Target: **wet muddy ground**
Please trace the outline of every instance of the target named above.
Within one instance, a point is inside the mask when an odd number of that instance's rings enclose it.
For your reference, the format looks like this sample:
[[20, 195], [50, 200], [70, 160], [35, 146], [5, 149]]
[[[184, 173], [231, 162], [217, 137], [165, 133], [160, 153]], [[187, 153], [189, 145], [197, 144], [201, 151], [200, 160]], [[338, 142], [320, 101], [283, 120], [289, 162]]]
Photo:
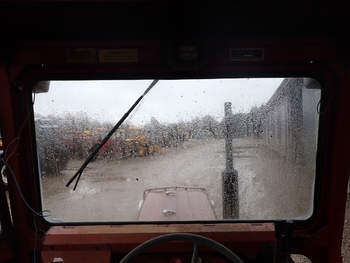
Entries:
[[[181, 146], [165, 150], [159, 155], [123, 160], [98, 160], [90, 164], [84, 173], [76, 191], [64, 187], [67, 181], [81, 165], [82, 160], [72, 160], [60, 176], [54, 176], [44, 177], [42, 181], [44, 208], [52, 211], [51, 221], [137, 221], [138, 203], [145, 189], [153, 187], [172, 186], [186, 186], [203, 187], [207, 189], [209, 197], [215, 204], [215, 211], [218, 218], [222, 218], [222, 195], [221, 174], [225, 167], [224, 141], [219, 140], [198, 141], [194, 140], [187, 142]], [[246, 219], [257, 219], [297, 217], [302, 217], [308, 214], [312, 194], [313, 174], [310, 169], [294, 165], [280, 159], [278, 155], [267, 149], [257, 140], [248, 140], [236, 139], [234, 143], [234, 165], [239, 174], [240, 217]], [[350, 198], [348, 198], [342, 251], [344, 263], [350, 263]], [[301, 257], [295, 256], [294, 260], [298, 263], [310, 262]]]
[[[51, 221], [137, 221], [138, 209], [138, 204], [142, 197], [144, 190], [149, 188], [173, 186], [204, 187], [208, 191], [209, 199], [214, 202], [215, 213], [218, 219], [222, 219], [222, 173], [225, 168], [224, 140], [194, 140], [188, 141], [176, 148], [163, 149], [162, 153], [153, 156], [130, 158], [126, 160], [98, 160], [88, 165], [75, 192], [64, 186], [81, 164], [83, 160], [73, 160], [69, 162], [67, 169], [62, 172], [62, 176], [48, 176], [43, 178], [43, 200], [44, 208], [52, 211]], [[303, 218], [309, 215], [312, 196], [313, 174], [310, 169], [291, 164], [263, 146], [261, 141], [250, 139], [234, 139], [233, 144], [234, 167], [238, 171], [239, 177], [240, 219], [249, 219]]]

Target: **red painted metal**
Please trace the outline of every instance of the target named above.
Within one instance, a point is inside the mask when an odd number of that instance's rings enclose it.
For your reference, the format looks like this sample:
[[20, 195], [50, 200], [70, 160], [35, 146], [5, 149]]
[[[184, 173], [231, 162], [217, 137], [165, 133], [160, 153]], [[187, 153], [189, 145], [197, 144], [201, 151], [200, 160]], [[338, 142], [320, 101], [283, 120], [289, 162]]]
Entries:
[[97, 248], [89, 250], [45, 250], [41, 252], [41, 257], [42, 263], [62, 262], [67, 263], [75, 263], [80, 262], [89, 263], [93, 263], [97, 262], [102, 263], [110, 263], [110, 256], [111, 252], [109, 248], [97, 249]]
[[[334, 41], [310, 37], [308, 41], [304, 39], [257, 41], [200, 41], [206, 48], [213, 51], [205, 65], [200, 68], [183, 68], [165, 63], [162, 57], [164, 53], [161, 41], [141, 41], [105, 42], [101, 41], [47, 42], [23, 42], [9, 41], [5, 59], [0, 58], [0, 119], [6, 150], [14, 153], [9, 160], [26, 197], [31, 205], [38, 211], [40, 207], [40, 200], [33, 142], [30, 92], [27, 85], [36, 78], [57, 76], [64, 77], [88, 78], [93, 74], [98, 77], [110, 72], [116, 76], [120, 73], [142, 74], [147, 73], [179, 73], [186, 71], [190, 73], [215, 74], [222, 72], [234, 72], [240, 74], [276, 74], [280, 72], [308, 72], [320, 74], [324, 77], [327, 91], [326, 111], [322, 113], [325, 117], [321, 131], [327, 136], [324, 142], [325, 146], [319, 156], [322, 160], [319, 171], [322, 175], [319, 188], [318, 211], [314, 218], [307, 223], [297, 225], [289, 243], [291, 252], [305, 254], [314, 262], [324, 262], [341, 263], [340, 246], [341, 242], [346, 198], [346, 189], [349, 175], [350, 138], [347, 133], [350, 129], [350, 118], [348, 106], [350, 77], [349, 54], [346, 44], [339, 44]], [[105, 226], [85, 226], [53, 227], [47, 232], [41, 248], [42, 261], [51, 260], [59, 251], [69, 260], [77, 260], [83, 256], [88, 260], [107, 260], [112, 253], [123, 254], [135, 245], [159, 234], [182, 231], [202, 234], [215, 239], [247, 255], [255, 248], [255, 254], [264, 245], [275, 241], [272, 225], [253, 226], [248, 224], [239, 225], [234, 224], [211, 227], [203, 225], [183, 225], [159, 226], [155, 225]], [[0, 243], [4, 258], [9, 258], [14, 254], [18, 256], [18, 262], [32, 262], [31, 254], [34, 246], [33, 218], [18, 195], [13, 180], [9, 177], [9, 187], [14, 225], [15, 254], [8, 243]], [[102, 48], [109, 47], [129, 47], [139, 48], [140, 59], [138, 65], [125, 65], [79, 64], [67, 63], [67, 48], [82, 47]], [[264, 61], [253, 63], [248, 62], [234, 63], [228, 57], [229, 47], [264, 47]], [[52, 32], [50, 26], [36, 20], [36, 16], [22, 11], [24, 20], [28, 25], [13, 20], [13, 30], [20, 29], [24, 32], [29, 29], [37, 33], [41, 25]], [[176, 243], [172, 251], [189, 251], [187, 244]], [[167, 251], [168, 247], [162, 247], [152, 252]], [[38, 222], [41, 228], [50, 227], [46, 224]], [[39, 240], [45, 234], [39, 232]], [[16, 143], [20, 134], [20, 144]], [[90, 26], [95, 26], [91, 21]]]
[[[128, 252], [139, 244], [157, 236], [167, 233], [186, 232], [194, 233], [206, 236], [224, 244], [232, 249], [236, 252], [248, 255], [253, 258], [268, 244], [275, 242], [274, 224], [214, 224], [210, 225], [194, 224], [176, 224], [174, 225], [134, 225], [96, 226], [52, 227], [47, 233], [43, 242], [42, 252], [49, 251], [73, 250], [74, 251], [87, 251], [101, 249], [107, 244], [112, 252], [120, 255]], [[156, 254], [153, 258], [156, 260], [159, 253], [168, 253], [173, 254], [190, 252], [192, 248], [192, 244], [185, 242], [173, 242], [171, 246], [165, 244], [157, 246], [150, 250]], [[211, 251], [204, 247], [203, 252]]]
[[214, 210], [208, 198], [206, 190], [201, 188], [175, 187], [166, 187], [164, 188], [158, 188], [145, 190], [139, 214], [138, 219], [144, 221], [150, 220], [153, 221], [164, 221], [204, 220], [215, 220], [216, 218]]
[[[340, 128], [331, 133], [329, 138], [332, 142], [332, 153], [334, 153], [330, 163], [326, 168], [331, 175], [335, 174], [339, 175], [322, 178], [323, 185], [329, 187], [327, 191], [325, 187], [321, 192], [322, 205], [320, 210], [321, 214], [312, 225], [307, 226], [303, 229], [297, 230], [296, 234], [303, 239], [302, 247], [299, 242], [293, 241], [292, 251], [304, 253], [316, 262], [327, 258], [331, 258], [339, 261], [340, 257], [340, 245], [342, 226], [341, 222], [344, 216], [344, 211], [346, 184], [347, 177], [346, 172], [349, 168], [346, 164], [346, 156], [349, 156], [347, 151], [349, 142], [346, 138], [345, 132], [347, 128], [342, 128], [349, 123], [347, 114], [341, 114], [346, 111], [347, 102], [344, 98], [348, 97], [349, 91], [345, 88], [349, 81], [346, 76], [346, 70], [345, 66], [338, 63], [333, 66], [336, 73], [335, 77], [338, 85], [332, 87], [335, 91], [337, 103], [332, 105], [334, 106], [334, 118], [327, 120], [332, 122]], [[133, 67], [99, 66], [84, 66], [72, 65], [64, 67], [55, 67], [45, 66], [46, 64], [50, 65], [50, 58], [55, 63], [65, 63], [61, 60], [46, 57], [42, 59], [35, 53], [29, 56], [26, 54], [32, 54], [29, 49], [29, 53], [23, 52], [18, 52], [18, 62], [23, 62], [41, 64], [40, 62], [44, 62], [44, 67], [30, 70], [25, 76], [28, 80], [32, 76], [37, 76], [51, 74], [67, 74], [71, 72], [75, 72], [87, 74], [90, 72], [122, 71], [137, 72], [147, 69], [141, 65]], [[51, 245], [60, 245], [59, 240], [63, 240], [65, 246], [81, 245], [89, 239], [92, 245], [95, 240], [99, 240], [105, 234], [99, 233], [91, 237], [86, 233], [82, 233], [78, 236], [56, 235], [54, 240]], [[210, 67], [203, 72], [217, 72], [223, 70], [230, 70], [246, 72], [247, 68], [253, 72], [264, 65], [248, 65], [237, 67], [222, 64], [222, 66]], [[16, 209], [14, 213], [16, 220], [27, 212], [23, 205], [15, 194], [13, 202]], [[269, 66], [263, 66], [267, 71], [272, 72], [277, 70], [306, 69], [310, 66]], [[7, 114], [4, 118], [7, 127], [15, 126], [15, 121], [20, 122], [24, 117], [20, 115], [15, 116]], [[17, 223], [17, 228], [22, 226], [27, 236], [31, 235], [29, 224], [30, 220], [26, 219]], [[121, 241], [117, 236], [109, 235], [110, 239], [104, 241], [118, 246]], [[13, 131], [11, 134], [11, 128], [4, 132], [5, 141], [15, 138]], [[134, 244], [154, 235], [145, 235], [140, 233], [135, 235], [141, 239], [134, 241]], [[17, 174], [21, 174], [19, 162], [18, 164], [14, 158], [12, 165], [15, 169]], [[16, 103], [26, 103], [23, 99], [10, 97], [9, 101], [15, 100]], [[8, 104], [2, 108], [11, 113], [10, 109], [15, 110], [11, 104]], [[329, 50], [325, 48], [324, 52], [319, 52], [323, 57]], [[23, 143], [27, 145], [31, 144], [29, 137]], [[45, 54], [55, 54], [49, 48]], [[5, 93], [10, 91], [7, 81]], [[6, 74], [3, 70], [3, 81], [6, 80]], [[297, 54], [298, 48], [294, 52], [290, 50], [290, 54]], [[12, 183], [11, 193], [16, 193]], [[257, 235], [253, 233], [247, 237], [252, 238]], [[228, 236], [221, 233], [217, 238]], [[275, 56], [283, 62], [284, 57]], [[98, 231], [99, 228], [95, 226], [93, 231]], [[153, 67], [150, 71], [154, 71], [158, 67]], [[160, 230], [159, 234], [166, 232]], [[53, 236], [49, 236], [48, 241]], [[332, 240], [331, 245], [328, 240]], [[173, 70], [167, 70], [168, 73]], [[322, 257], [318, 256], [320, 252]]]
[[11, 240], [2, 238], [0, 236], [0, 252], [1, 250], [0, 257], [0, 262], [4, 262], [9, 261], [12, 259], [14, 259], [14, 255], [13, 248], [11, 245]]
[[202, 234], [213, 238], [216, 236], [222, 242], [232, 242], [236, 243], [241, 241], [244, 242], [251, 241], [256, 243], [261, 242], [271, 242], [275, 241], [274, 225], [272, 223], [258, 224], [240, 223], [242, 224], [182, 224], [160, 225], [116, 225], [110, 226], [106, 225], [92, 226], [68, 226], [70, 227], [59, 226], [51, 227], [46, 234], [43, 244], [44, 249], [54, 246], [66, 246], [68, 241], [71, 246], [97, 246], [107, 244], [118, 246], [124, 244], [133, 245], [161, 234], [167, 233], [186, 232]]
[[[15, 111], [13, 93], [13, 89], [10, 88], [9, 75], [9, 70], [8, 65], [0, 64], [0, 82], [2, 103], [0, 103], [0, 115], [2, 131], [2, 134], [4, 138], [5, 154], [5, 158], [9, 158], [8, 161], [17, 176], [20, 186], [24, 177], [18, 176], [19, 174], [23, 174], [23, 170], [21, 170], [21, 165], [18, 156], [18, 135], [18, 123], [16, 123]], [[14, 229], [16, 233], [21, 233], [21, 235], [17, 234], [14, 238], [16, 241], [16, 249], [18, 249], [22, 252], [19, 258], [25, 262], [33, 244], [30, 241], [33, 236], [32, 226], [29, 223], [29, 214], [19, 196], [14, 183], [11, 177], [8, 177], [8, 188], [11, 204], [12, 216], [14, 224]], [[9, 157], [7, 153], [13, 153]]]

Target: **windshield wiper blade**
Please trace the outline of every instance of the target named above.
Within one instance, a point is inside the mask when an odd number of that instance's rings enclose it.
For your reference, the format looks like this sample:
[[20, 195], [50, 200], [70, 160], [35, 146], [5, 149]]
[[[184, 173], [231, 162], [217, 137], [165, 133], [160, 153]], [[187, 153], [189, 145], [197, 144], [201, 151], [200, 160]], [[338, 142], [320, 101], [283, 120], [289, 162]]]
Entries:
[[84, 162], [79, 169], [74, 175], [68, 182], [65, 187], [69, 187], [72, 182], [77, 178], [77, 179], [73, 188], [73, 190], [75, 190], [77, 186], [81, 176], [84, 170], [87, 166], [94, 158], [103, 146], [110, 138], [114, 133], [123, 123], [130, 114], [143, 98], [157, 83], [160, 80], [153, 80], [152, 82], [145, 91], [135, 102], [111, 130], [104, 138], [100, 143], [88, 157]]

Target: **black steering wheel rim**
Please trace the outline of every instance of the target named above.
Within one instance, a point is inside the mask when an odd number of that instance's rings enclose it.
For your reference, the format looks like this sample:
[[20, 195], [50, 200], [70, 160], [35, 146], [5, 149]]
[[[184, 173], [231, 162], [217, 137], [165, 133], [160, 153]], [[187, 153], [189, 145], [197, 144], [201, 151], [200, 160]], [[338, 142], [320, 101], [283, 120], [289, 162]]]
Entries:
[[127, 262], [143, 252], [143, 251], [152, 246], [159, 243], [178, 240], [188, 240], [193, 241], [194, 245], [194, 249], [192, 257], [192, 262], [195, 260], [193, 260], [197, 255], [197, 250], [199, 245], [205, 245], [213, 249], [223, 256], [228, 260], [233, 263], [244, 263], [236, 254], [226, 247], [218, 242], [212, 239], [199, 235], [187, 233], [170, 233], [172, 234], [167, 234], [156, 237], [149, 240], [139, 245], [128, 253], [119, 263], [127, 263]]

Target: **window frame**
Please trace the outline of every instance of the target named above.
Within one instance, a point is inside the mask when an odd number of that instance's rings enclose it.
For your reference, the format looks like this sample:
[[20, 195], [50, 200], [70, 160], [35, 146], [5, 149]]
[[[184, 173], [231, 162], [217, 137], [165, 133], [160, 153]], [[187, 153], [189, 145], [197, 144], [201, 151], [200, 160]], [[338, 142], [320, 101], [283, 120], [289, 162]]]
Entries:
[[[330, 143], [326, 138], [330, 135], [330, 128], [326, 125], [332, 120], [330, 111], [325, 111], [325, 107], [332, 108], [332, 96], [334, 96], [333, 82], [334, 74], [328, 68], [320, 67], [315, 68], [314, 65], [294, 65], [290, 68], [285, 65], [282, 66], [283, 70], [280, 69], [281, 65], [276, 65], [263, 72], [260, 67], [258, 70], [248, 71], [243, 66], [243, 70], [232, 66], [230, 70], [211, 73], [199, 73], [193, 74], [184, 72], [178, 73], [131, 73], [105, 73], [85, 74], [81, 72], [74, 73], [74, 70], [69, 69], [69, 74], [50, 70], [44, 74], [35, 70], [29, 73], [28, 89], [31, 99], [31, 93], [35, 83], [39, 81], [60, 80], [125, 80], [148, 79], [177, 79], [244, 78], [297, 78], [302, 76], [306, 78], [312, 78], [319, 82], [321, 93], [321, 107], [320, 112], [325, 114], [320, 114], [318, 131], [316, 161], [316, 171], [314, 185], [314, 191], [313, 210], [309, 217], [305, 219], [281, 220], [276, 219], [272, 220], [251, 220], [231, 219], [207, 221], [200, 220], [182, 221], [103, 221], [59, 222], [53, 222], [47, 221], [44, 217], [39, 220], [48, 227], [53, 226], [81, 226], [104, 225], [159, 225], [190, 224], [215, 224], [240, 223], [268, 223], [291, 222], [294, 224], [296, 229], [304, 229], [317, 224], [319, 217], [324, 211], [322, 211], [320, 201], [324, 197], [321, 189], [325, 189], [324, 175], [329, 167], [323, 160], [327, 159]], [[37, 187], [40, 191], [38, 195], [40, 201], [39, 210], [42, 210], [42, 201], [40, 176], [38, 172], [38, 162], [35, 157], [35, 170]], [[35, 135], [32, 141], [36, 155], [37, 157]], [[32, 114], [31, 124], [31, 129], [34, 130], [34, 114]]]

